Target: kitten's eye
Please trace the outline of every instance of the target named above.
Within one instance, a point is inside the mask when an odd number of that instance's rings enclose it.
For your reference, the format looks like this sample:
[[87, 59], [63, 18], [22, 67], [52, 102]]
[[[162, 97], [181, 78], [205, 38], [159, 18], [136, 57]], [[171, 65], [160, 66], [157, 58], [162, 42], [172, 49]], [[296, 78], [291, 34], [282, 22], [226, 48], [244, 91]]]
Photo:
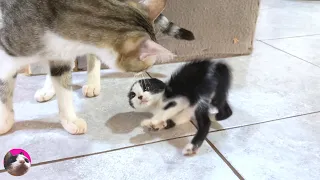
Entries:
[[25, 162], [28, 163], [29, 163], [29, 161], [26, 157], [25, 159]]
[[135, 97], [137, 95], [133, 92], [130, 92], [129, 94], [129, 98], [131, 98], [131, 99]]

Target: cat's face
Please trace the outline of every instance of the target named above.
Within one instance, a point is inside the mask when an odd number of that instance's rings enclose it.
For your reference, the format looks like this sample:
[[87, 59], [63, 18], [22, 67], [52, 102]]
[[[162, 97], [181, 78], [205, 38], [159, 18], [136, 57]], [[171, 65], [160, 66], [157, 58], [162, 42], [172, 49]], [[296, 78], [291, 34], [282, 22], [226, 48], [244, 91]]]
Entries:
[[28, 172], [28, 171], [31, 166], [31, 164], [28, 158], [22, 153], [19, 154], [14, 156], [9, 152], [9, 153], [5, 159], [4, 166], [5, 164], [5, 170], [6, 168], [7, 172], [14, 176], [21, 176]]
[[158, 102], [162, 97], [165, 87], [165, 83], [157, 79], [153, 78], [151, 79], [143, 79], [138, 81], [134, 83], [130, 90], [128, 94], [129, 102], [130, 106], [138, 110], [141, 109], [145, 109]]

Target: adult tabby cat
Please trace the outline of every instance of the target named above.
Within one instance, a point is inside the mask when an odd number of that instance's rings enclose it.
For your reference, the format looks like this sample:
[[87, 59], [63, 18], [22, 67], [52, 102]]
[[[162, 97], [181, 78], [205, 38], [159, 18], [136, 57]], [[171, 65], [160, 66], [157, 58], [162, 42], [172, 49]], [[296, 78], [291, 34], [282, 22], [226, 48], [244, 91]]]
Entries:
[[17, 70], [28, 64], [41, 61], [48, 62], [52, 81], [57, 95], [61, 123], [65, 130], [72, 134], [81, 134], [86, 132], [87, 128], [86, 122], [77, 116], [73, 108], [71, 85], [71, 64], [76, 57], [94, 53], [102, 62], [106, 63], [109, 67], [128, 72], [139, 72], [148, 69], [158, 60], [170, 60], [175, 56], [169, 51], [155, 42], [154, 21], [165, 8], [166, 0], [146, 0], [139, 3], [125, 3], [115, 0], [78, 0], [74, 1], [58, 0], [0, 0], [2, 22], [0, 28], [0, 135], [8, 132], [14, 124], [14, 117], [12, 97]]
[[[100, 93], [101, 88], [100, 81], [100, 69], [101, 67], [100, 60], [93, 55], [86, 55], [87, 61], [88, 70], [87, 72], [88, 76], [88, 80], [87, 85], [83, 85], [83, 95], [87, 97], [91, 97], [98, 96]], [[195, 40], [194, 36], [192, 32], [186, 29], [180, 27], [175, 24], [167, 19], [163, 14], [160, 14], [156, 20], [154, 21], [156, 29], [160, 31], [163, 34], [172, 37], [176, 39], [187, 40]], [[39, 102], [45, 102], [50, 100], [54, 97], [55, 93], [50, 76], [51, 75], [47, 75], [43, 88], [39, 89], [35, 94], [35, 99]]]

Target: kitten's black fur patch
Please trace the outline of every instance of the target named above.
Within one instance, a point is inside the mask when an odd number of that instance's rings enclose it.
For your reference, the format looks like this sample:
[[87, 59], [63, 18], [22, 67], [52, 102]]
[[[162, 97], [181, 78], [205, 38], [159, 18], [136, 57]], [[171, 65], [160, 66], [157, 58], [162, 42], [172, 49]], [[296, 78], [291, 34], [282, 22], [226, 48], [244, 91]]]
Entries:
[[178, 104], [174, 101], [169, 102], [163, 109], [166, 110], [177, 105]]
[[165, 128], [165, 129], [169, 129], [175, 127], [176, 123], [172, 120], [170, 119], [166, 121], [167, 125]]
[[154, 78], [149, 78], [151, 79], [143, 79], [138, 81], [138, 82], [142, 88], [144, 92], [145, 91], [149, 91], [152, 94], [156, 94], [164, 90], [166, 85], [165, 84], [165, 83], [158, 79]]

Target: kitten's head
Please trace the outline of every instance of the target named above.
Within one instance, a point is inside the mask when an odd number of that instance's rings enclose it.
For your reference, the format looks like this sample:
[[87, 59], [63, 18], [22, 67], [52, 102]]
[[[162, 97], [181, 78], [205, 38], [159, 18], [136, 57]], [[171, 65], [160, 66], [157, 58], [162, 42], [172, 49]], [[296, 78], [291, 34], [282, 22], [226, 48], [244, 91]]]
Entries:
[[165, 83], [160, 80], [155, 78], [150, 78], [152, 79], [143, 79], [138, 81], [133, 84], [128, 94], [129, 102], [130, 106], [138, 110], [145, 109], [158, 102], [161, 98], [166, 86]]
[[21, 152], [20, 154], [12, 156], [11, 152], [8, 152], [5, 157], [4, 162], [4, 166], [8, 173], [9, 173], [14, 176], [21, 176], [27, 173], [29, 169], [31, 166], [31, 164], [28, 158]]
[[155, 42], [156, 40], [155, 32], [154, 27], [154, 23], [155, 19], [159, 16], [164, 9], [166, 4], [166, 0], [143, 0], [138, 3], [131, 1], [126, 2], [128, 5], [128, 9], [132, 8], [133, 12], [128, 10], [124, 10], [121, 12], [125, 18], [127, 24], [122, 28], [131, 29], [131, 31], [127, 31], [118, 38], [117, 41], [116, 49], [119, 54], [118, 59], [116, 65], [117, 69], [127, 72], [139, 72], [147, 70], [157, 62], [162, 62], [171, 60], [176, 56], [168, 50], [159, 44]]

